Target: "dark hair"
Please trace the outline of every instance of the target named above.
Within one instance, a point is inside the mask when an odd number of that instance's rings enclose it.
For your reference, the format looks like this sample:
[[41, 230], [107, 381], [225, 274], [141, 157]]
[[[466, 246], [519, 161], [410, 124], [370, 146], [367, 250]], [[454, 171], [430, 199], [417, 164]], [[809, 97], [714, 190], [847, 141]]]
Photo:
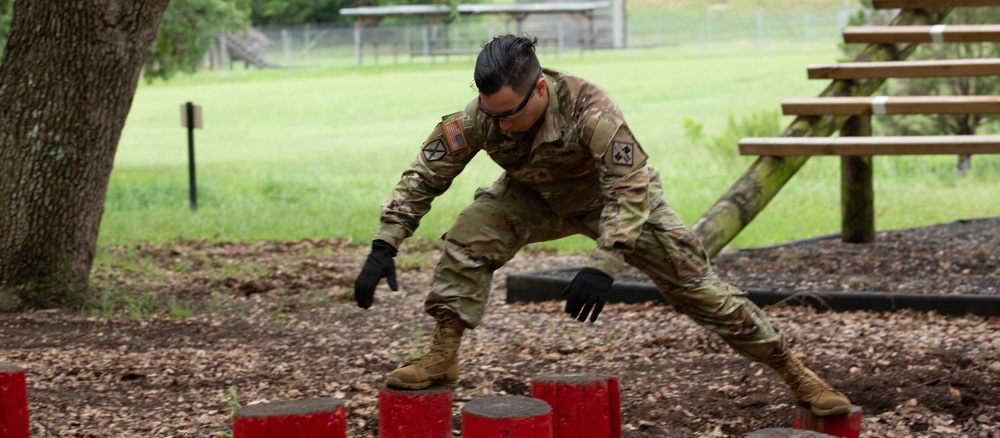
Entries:
[[483, 47], [477, 58], [474, 73], [474, 81], [478, 91], [486, 95], [491, 95], [507, 84], [517, 93], [527, 93], [537, 80], [540, 67], [535, 51], [538, 39], [529, 35], [517, 36], [508, 34], [497, 36]]

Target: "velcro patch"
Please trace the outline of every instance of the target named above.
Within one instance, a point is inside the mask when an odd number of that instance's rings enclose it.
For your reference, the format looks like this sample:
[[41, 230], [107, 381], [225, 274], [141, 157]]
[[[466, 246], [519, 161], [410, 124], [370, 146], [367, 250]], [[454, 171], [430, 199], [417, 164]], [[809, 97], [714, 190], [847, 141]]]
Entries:
[[614, 164], [630, 166], [633, 164], [633, 161], [635, 145], [631, 143], [627, 142], [614, 141], [612, 144], [612, 161]]
[[429, 162], [436, 161], [442, 159], [447, 153], [443, 140], [439, 138], [424, 145], [422, 149], [422, 154], [424, 159]]
[[462, 129], [460, 120], [455, 119], [444, 124], [445, 137], [448, 141], [448, 145], [452, 153], [456, 152], [461, 149], [465, 148], [467, 145], [463, 129]]

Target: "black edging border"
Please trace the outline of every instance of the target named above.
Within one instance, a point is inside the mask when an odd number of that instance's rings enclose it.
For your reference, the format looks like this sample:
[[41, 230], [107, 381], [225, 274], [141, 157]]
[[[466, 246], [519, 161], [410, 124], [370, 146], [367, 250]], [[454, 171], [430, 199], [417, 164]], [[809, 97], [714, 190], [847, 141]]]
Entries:
[[[783, 303], [793, 305], [807, 305], [822, 310], [845, 311], [856, 311], [860, 310], [893, 312], [905, 309], [920, 311], [935, 311], [940, 314], [955, 315], [1000, 316], [1000, 295], [972, 295], [914, 294], [874, 292], [814, 291], [786, 291], [762, 289], [744, 289], [755, 304], [762, 306]], [[578, 271], [583, 267], [573, 267], [537, 271], [521, 274], [508, 274], [506, 282], [507, 294], [506, 303], [551, 301], [565, 299], [561, 294], [573, 276], [564, 273]], [[653, 284], [633, 281], [618, 281], [613, 284], [608, 302], [615, 303], [634, 303], [656, 301], [666, 304], [665, 300], [658, 292]], [[565, 275], [550, 275], [555, 273], [562, 273]]]

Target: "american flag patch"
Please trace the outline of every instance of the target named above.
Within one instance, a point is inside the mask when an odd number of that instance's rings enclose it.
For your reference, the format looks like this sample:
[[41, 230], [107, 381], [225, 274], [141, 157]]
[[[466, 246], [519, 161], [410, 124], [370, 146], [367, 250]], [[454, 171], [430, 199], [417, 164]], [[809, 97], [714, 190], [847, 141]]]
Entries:
[[446, 138], [450, 149], [452, 153], [464, 148], [467, 146], [466, 140], [459, 120], [453, 120], [444, 124], [445, 138]]

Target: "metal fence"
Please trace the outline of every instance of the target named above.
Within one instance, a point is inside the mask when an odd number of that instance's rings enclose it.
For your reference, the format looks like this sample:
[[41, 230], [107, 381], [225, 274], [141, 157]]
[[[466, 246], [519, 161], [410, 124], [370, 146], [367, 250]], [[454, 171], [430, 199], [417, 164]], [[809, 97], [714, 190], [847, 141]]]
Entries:
[[[263, 55], [279, 66], [291, 68], [313, 66], [358, 65], [358, 59], [361, 66], [445, 62], [456, 59], [472, 59], [484, 43], [499, 33], [517, 33], [519, 26], [513, 19], [501, 16], [461, 17], [449, 24], [416, 20], [384, 20], [380, 26], [365, 26], [361, 32], [361, 53], [355, 51], [356, 30], [353, 24], [342, 23], [296, 26], [269, 26], [256, 28], [268, 39]], [[668, 9], [660, 13], [627, 15], [625, 49], [672, 47], [698, 54], [708, 54], [735, 50], [771, 52], [804, 43], [829, 41], [832, 45], [840, 41], [840, 33], [854, 9], [829, 10], [749, 11], [706, 10], [702, 11], [673, 11]], [[583, 51], [607, 49], [610, 22], [599, 20], [592, 22], [557, 15], [530, 17], [521, 23], [521, 31], [540, 36], [538, 51], [540, 56], [569, 54]]]

